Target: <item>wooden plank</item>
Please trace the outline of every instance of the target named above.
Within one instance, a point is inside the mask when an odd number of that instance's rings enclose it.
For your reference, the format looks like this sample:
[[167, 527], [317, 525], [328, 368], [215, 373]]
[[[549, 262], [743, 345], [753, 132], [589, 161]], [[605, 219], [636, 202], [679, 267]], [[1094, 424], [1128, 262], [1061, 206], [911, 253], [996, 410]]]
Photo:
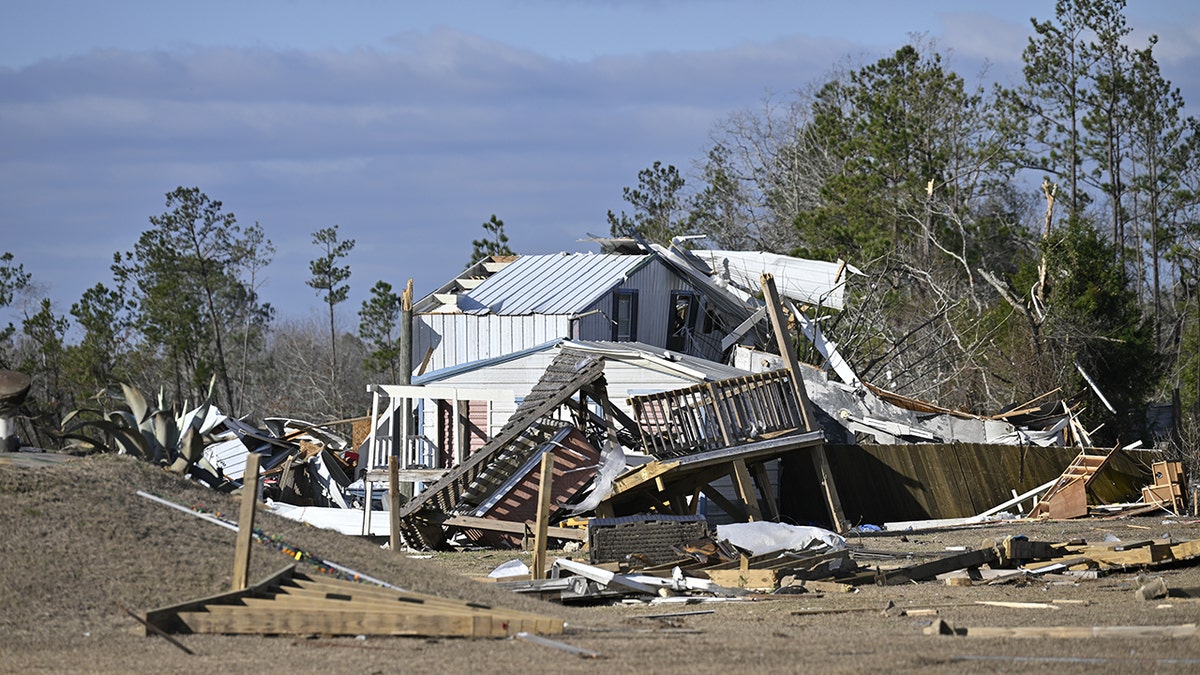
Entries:
[[239, 516], [231, 590], [236, 591], [244, 589], [248, 586], [248, 577], [251, 554], [251, 548], [254, 526], [254, 519], [258, 498], [258, 482], [261, 457], [258, 453], [248, 452], [244, 471], [240, 513]]
[[399, 593], [386, 589], [369, 587], [359, 584], [353, 584], [356, 588], [347, 589], [339, 588], [334, 592], [330, 592], [325, 585], [318, 581], [309, 582], [299, 581], [302, 585], [298, 587], [286, 587], [282, 590], [288, 597], [307, 598], [321, 598], [329, 600], [331, 595], [345, 602], [408, 607], [422, 607], [437, 610], [455, 611], [469, 613], [487, 613], [510, 620], [518, 620], [523, 622], [558, 621], [552, 617], [533, 613], [494, 607], [483, 604], [412, 593]]
[[300, 597], [283, 596], [273, 599], [247, 598], [244, 606], [221, 606], [211, 609], [210, 613], [232, 615], [245, 610], [257, 611], [262, 610], [292, 614], [314, 613], [364, 617], [401, 614], [412, 617], [468, 617], [475, 621], [476, 636], [483, 636], [481, 631], [491, 629], [490, 637], [504, 637], [520, 630], [540, 632], [541, 622], [548, 617], [530, 616], [517, 616], [490, 610], [472, 609], [468, 607], [436, 607], [410, 603], [384, 602], [343, 601], [316, 597]]
[[729, 422], [723, 412], [723, 407], [720, 403], [721, 399], [716, 382], [708, 382], [708, 391], [713, 404], [712, 407], [716, 417], [724, 446], [727, 447], [733, 444], [733, 437], [730, 432], [729, 427]]
[[997, 562], [997, 552], [991, 548], [985, 548], [949, 556], [928, 562], [900, 568], [863, 572], [843, 580], [851, 584], [876, 583], [883, 585], [896, 585], [931, 579], [939, 575], [962, 569]]
[[638, 469], [622, 475], [614, 481], [612, 493], [618, 494], [650, 481], [679, 465], [679, 461], [668, 461], [652, 460]]
[[289, 593], [266, 598], [245, 598], [240, 605], [223, 605], [207, 608], [209, 612], [230, 611], [238, 611], [245, 608], [253, 609], [270, 608], [280, 612], [327, 611], [351, 611], [367, 613], [392, 613], [399, 612], [425, 615], [430, 614], [441, 614], [457, 616], [471, 616], [481, 614], [493, 614], [487, 610], [472, 611], [468, 608], [461, 606], [438, 607], [419, 603], [362, 599], [350, 600], [324, 594], [293, 594]]
[[194, 633], [271, 635], [275, 634], [378, 635], [444, 637], [493, 637], [491, 617], [445, 614], [427, 615], [395, 612], [381, 613], [330, 610], [281, 612], [269, 607], [257, 608], [218, 606], [206, 612], [182, 612], [180, 617]]
[[[530, 529], [530, 524], [496, 519], [471, 516], [453, 516], [437, 521], [440, 525], [466, 528], [490, 530], [518, 534], [523, 534]], [[587, 537], [586, 531], [579, 528], [557, 527], [552, 526], [547, 528], [548, 537], [578, 541], [584, 541]]]
[[1185, 638], [1200, 635], [1200, 628], [1194, 624], [1151, 626], [1032, 626], [1006, 627], [974, 627], [963, 629], [968, 637], [994, 638], [998, 637], [1013, 638]]

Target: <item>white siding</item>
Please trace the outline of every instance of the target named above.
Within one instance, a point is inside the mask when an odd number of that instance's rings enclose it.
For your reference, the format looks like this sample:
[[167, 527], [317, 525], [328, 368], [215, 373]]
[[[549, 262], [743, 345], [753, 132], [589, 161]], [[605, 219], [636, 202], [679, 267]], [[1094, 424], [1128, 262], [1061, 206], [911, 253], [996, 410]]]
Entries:
[[[613, 296], [616, 290], [637, 290], [638, 296], [637, 341], [656, 347], [665, 348], [667, 341], [671, 311], [671, 292], [676, 290], [697, 291], [687, 280], [676, 275], [665, 266], [656, 262], [646, 266], [632, 274], [627, 281], [588, 307], [584, 312], [599, 311], [578, 320], [578, 329], [574, 339], [608, 341], [613, 339], [614, 300]], [[704, 323], [702, 314], [697, 321], [698, 329]], [[697, 354], [709, 358], [720, 355]], [[701, 295], [700, 311], [703, 312], [703, 300]]]
[[453, 314], [427, 314], [414, 317], [413, 367], [419, 367], [428, 349], [432, 347], [435, 351], [424, 371], [429, 372], [461, 364], [507, 355], [567, 336], [569, 317], [558, 315], [536, 315], [514, 316]]

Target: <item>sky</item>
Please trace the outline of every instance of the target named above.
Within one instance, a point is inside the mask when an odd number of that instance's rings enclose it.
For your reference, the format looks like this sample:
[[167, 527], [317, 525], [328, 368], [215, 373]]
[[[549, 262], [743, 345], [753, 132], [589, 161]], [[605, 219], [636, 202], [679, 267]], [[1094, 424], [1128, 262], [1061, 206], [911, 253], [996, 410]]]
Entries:
[[[638, 172], [659, 160], [691, 175], [721, 121], [818, 82], [837, 64], [873, 62], [923, 34], [970, 83], [987, 63], [988, 81], [1015, 84], [1032, 18], [1054, 18], [1053, 0], [965, 1], [635, 0], [279, 0], [184, 2], [173, 0], [3, 0], [0, 11], [0, 252], [9, 251], [35, 280], [35, 301], [48, 296], [61, 316], [95, 283], [112, 284], [112, 254], [131, 250], [176, 186], [198, 187], [244, 225], [259, 224], [277, 249], [259, 292], [285, 319], [313, 316], [323, 305], [307, 285], [315, 231], [338, 224], [342, 239], [354, 239], [350, 301], [339, 308], [350, 319], [378, 279], [401, 289], [410, 277], [420, 298], [462, 271], [491, 214], [503, 220], [510, 246], [519, 253], [598, 250], [581, 238], [608, 233], [606, 212], [628, 210], [621, 188], [636, 185]], [[1153, 33], [1161, 71], [1196, 109], [1200, 96], [1200, 2], [1136, 0], [1125, 10], [1133, 45], [1142, 48]], [[21, 307], [0, 310], [0, 320], [20, 323]]]

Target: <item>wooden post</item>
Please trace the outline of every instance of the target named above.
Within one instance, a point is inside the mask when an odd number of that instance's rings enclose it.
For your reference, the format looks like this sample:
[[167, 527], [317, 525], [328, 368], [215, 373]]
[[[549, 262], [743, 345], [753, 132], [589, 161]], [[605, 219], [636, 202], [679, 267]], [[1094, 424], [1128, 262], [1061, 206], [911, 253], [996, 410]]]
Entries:
[[540, 579], [545, 577], [546, 569], [546, 561], [547, 539], [552, 491], [554, 456], [553, 451], [547, 451], [542, 455], [538, 499], [538, 507], [536, 520], [535, 547], [532, 574], [532, 578]]
[[[398, 384], [411, 386], [413, 367], [413, 335], [414, 283], [411, 277], [401, 295], [401, 321], [399, 341], [400, 365]], [[393, 410], [393, 425], [396, 430], [393, 435], [393, 449], [402, 458], [401, 462], [404, 468], [408, 468], [409, 437], [413, 431], [410, 427], [412, 423], [412, 400], [406, 397], [397, 411]], [[410, 498], [414, 495], [415, 485], [410, 482], [394, 487], [394, 501], [400, 495]], [[392, 518], [393, 538], [398, 527], [398, 508], [394, 508]], [[391, 543], [393, 550], [397, 550], [397, 540], [393, 539]], [[401, 419], [401, 424], [395, 424], [395, 418], [398, 414]]]
[[413, 358], [412, 351], [412, 325], [414, 296], [413, 279], [409, 278], [405, 289], [401, 295], [401, 321], [399, 343], [400, 368], [398, 384], [407, 385], [411, 384]]
[[815, 427], [811, 411], [811, 404], [800, 372], [798, 358], [787, 326], [779, 296], [771, 274], [762, 274], [761, 283], [768, 313], [771, 321], [778, 346], [786, 366], [791, 373], [792, 386], [795, 393], [805, 431], [812, 431]]
[[[771, 274], [762, 274], [761, 283], [768, 312], [772, 322], [776, 339], [779, 344], [780, 353], [791, 373], [791, 377], [796, 393], [806, 431], [811, 431], [815, 429], [811, 412], [811, 405], [803, 381], [797, 356], [784, 320], [778, 293]], [[812, 447], [811, 454], [814, 467], [821, 482], [833, 528], [839, 532], [845, 530], [845, 518], [829, 464], [823, 443]]]
[[247, 588], [251, 555], [251, 546], [258, 493], [258, 484], [260, 461], [260, 455], [248, 451], [246, 461], [241, 498], [241, 505], [237, 531], [232, 590], [237, 591]]
[[400, 524], [400, 518], [401, 496], [399, 480], [399, 458], [392, 454], [389, 458], [389, 543], [391, 551], [399, 551], [401, 547]]

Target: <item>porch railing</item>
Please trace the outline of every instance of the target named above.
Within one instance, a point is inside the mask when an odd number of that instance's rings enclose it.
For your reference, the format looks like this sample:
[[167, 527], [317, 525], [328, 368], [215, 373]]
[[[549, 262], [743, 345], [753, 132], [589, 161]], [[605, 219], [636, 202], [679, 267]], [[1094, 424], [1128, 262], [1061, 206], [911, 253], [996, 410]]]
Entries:
[[664, 458], [732, 447], [748, 442], [803, 428], [804, 424], [789, 370], [784, 369], [701, 384], [685, 388], [630, 398], [646, 452], [660, 458]]

